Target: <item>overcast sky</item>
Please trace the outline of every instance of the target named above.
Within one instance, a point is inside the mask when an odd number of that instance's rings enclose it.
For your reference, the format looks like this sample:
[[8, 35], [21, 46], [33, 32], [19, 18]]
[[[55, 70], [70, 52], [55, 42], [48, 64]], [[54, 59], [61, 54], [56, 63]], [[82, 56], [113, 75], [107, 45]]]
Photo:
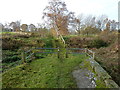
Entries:
[[[43, 9], [48, 5], [48, 1], [50, 0], [0, 0], [0, 23], [4, 23], [2, 24], [9, 22], [15, 21], [17, 20], [21, 20], [21, 23], [25, 23], [29, 24], [31, 23], [35, 24], [43, 22], [42, 21], [41, 16], [42, 18]], [[118, 1], [120, 0], [63, 0], [66, 2], [68, 10], [71, 11], [75, 12], [76, 14], [76, 16], [82, 13], [86, 15], [89, 14], [87, 15], [91, 14], [97, 16], [104, 14], [108, 16], [110, 19], [118, 21], [117, 18], [118, 20]]]

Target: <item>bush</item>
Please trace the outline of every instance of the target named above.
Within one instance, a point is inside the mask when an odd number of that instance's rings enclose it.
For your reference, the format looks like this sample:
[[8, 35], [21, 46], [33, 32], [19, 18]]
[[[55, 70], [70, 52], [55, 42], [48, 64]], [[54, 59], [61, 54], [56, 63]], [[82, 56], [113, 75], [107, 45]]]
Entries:
[[16, 55], [17, 56], [12, 56], [6, 57], [3, 59], [3, 63], [9, 63], [14, 62], [20, 60], [20, 58]]
[[67, 41], [72, 37], [68, 36], [65, 36], [62, 38], [66, 41]]
[[95, 48], [106, 47], [109, 45], [104, 41], [100, 39], [95, 39], [91, 41], [88, 46], [90, 48]]
[[49, 37], [47, 38], [42, 38], [41, 40], [45, 43], [44, 47], [46, 48], [50, 48], [56, 46], [52, 44], [54, 44], [54, 38], [53, 37]]
[[5, 50], [12, 50], [17, 49], [22, 46], [23, 46], [24, 42], [22, 40], [18, 40], [11, 38], [2, 38], [2, 49]]
[[109, 44], [113, 44], [118, 38], [118, 34], [114, 31], [109, 32], [105, 31], [102, 31], [99, 35], [98, 37], [103, 40], [107, 43]]
[[2, 58], [2, 62], [5, 63], [9, 63], [14, 62], [20, 60], [20, 56], [15, 52], [7, 50], [3, 50]]

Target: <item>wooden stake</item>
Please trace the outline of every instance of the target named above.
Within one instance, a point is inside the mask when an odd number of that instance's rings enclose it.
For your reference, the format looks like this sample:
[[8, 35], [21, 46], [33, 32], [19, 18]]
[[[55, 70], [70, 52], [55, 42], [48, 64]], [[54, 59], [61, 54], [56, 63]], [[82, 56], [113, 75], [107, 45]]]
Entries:
[[26, 62], [25, 59], [25, 52], [23, 50], [22, 55], [22, 63], [24, 64]]

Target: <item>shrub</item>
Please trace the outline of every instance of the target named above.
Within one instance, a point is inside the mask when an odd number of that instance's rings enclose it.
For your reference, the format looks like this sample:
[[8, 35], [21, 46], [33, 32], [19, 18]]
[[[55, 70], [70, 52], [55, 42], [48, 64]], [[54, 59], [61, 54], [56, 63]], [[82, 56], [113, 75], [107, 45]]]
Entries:
[[20, 60], [20, 55], [19, 57], [18, 53], [8, 50], [3, 50], [2, 54], [3, 52], [2, 57], [2, 62], [5, 63], [9, 63], [14, 62], [18, 60]]
[[107, 47], [108, 45], [106, 42], [101, 39], [95, 39], [91, 41], [88, 46], [90, 48], [98, 48], [103, 47]]
[[108, 32], [106, 31], [102, 31], [99, 35], [98, 37], [107, 43], [110, 44], [114, 43], [117, 39], [118, 37], [118, 33], [117, 35], [115, 31]]
[[10, 38], [3, 38], [2, 41], [2, 49], [5, 50], [12, 50], [17, 49], [23, 45], [23, 41]]
[[20, 56], [19, 58], [16, 54], [15, 56], [11, 56], [5, 57], [4, 58], [2, 62], [5, 63], [9, 63], [14, 62], [20, 60]]
[[54, 42], [54, 38], [53, 37], [50, 37], [46, 38], [42, 38], [41, 40], [45, 43], [44, 47], [46, 48], [50, 48], [55, 46], [53, 44]]
[[68, 36], [65, 36], [62, 38], [66, 41], [67, 41], [72, 37]]

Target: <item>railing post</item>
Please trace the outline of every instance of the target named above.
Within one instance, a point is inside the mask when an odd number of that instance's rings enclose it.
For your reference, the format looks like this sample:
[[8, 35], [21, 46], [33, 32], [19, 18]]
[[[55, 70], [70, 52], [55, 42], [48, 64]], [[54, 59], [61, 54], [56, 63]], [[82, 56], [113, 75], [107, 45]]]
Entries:
[[85, 54], [87, 57], [87, 48], [85, 48]]
[[60, 58], [59, 46], [58, 49], [58, 58]]
[[34, 53], [32, 56], [31, 54], [31, 61], [34, 60], [35, 56], [35, 54], [33, 49], [31, 52], [32, 53]]
[[25, 57], [25, 53], [26, 52], [22, 51], [22, 63], [24, 64], [26, 62]]
[[93, 59], [95, 59], [95, 52], [93, 52]]
[[68, 52], [67, 51], [68, 51], [66, 47], [66, 57], [67, 59], [68, 57]]

